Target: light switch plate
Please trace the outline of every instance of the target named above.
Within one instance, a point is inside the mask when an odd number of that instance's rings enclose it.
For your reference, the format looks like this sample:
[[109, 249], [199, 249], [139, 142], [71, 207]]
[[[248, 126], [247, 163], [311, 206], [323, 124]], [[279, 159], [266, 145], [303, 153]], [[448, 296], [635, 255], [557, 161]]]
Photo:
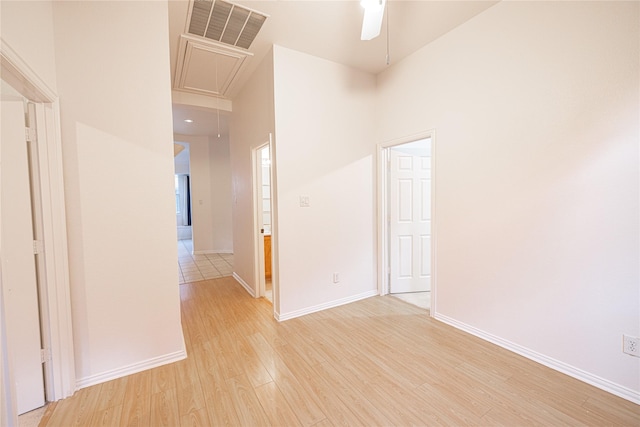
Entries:
[[309, 196], [300, 196], [299, 199], [299, 203], [300, 207], [310, 207], [310, 200]]

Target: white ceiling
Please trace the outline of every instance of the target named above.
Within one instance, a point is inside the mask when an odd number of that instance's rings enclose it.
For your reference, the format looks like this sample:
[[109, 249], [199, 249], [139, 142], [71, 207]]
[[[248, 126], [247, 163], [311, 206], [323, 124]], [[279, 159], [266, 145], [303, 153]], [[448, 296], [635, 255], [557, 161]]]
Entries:
[[[253, 54], [227, 95], [232, 100], [274, 43], [275, 44], [323, 58], [374, 74], [378, 74], [386, 69], [387, 35], [386, 30], [388, 19], [390, 60], [392, 65], [498, 2], [496, 1], [440, 1], [422, 0], [418, 1], [388, 0], [381, 36], [371, 41], [360, 41], [363, 10], [358, 0], [279, 0], [245, 1], [241, 0], [234, 2], [269, 15], [261, 30], [249, 50]], [[209, 111], [191, 109], [183, 105], [174, 107], [174, 132], [192, 135], [217, 135], [217, 116]], [[176, 66], [178, 62], [180, 35], [185, 33], [190, 0], [171, 0], [169, 4], [169, 14], [172, 82], [175, 80]], [[189, 115], [199, 118], [187, 127], [183, 120]], [[225, 114], [222, 132], [226, 134], [227, 118]]]

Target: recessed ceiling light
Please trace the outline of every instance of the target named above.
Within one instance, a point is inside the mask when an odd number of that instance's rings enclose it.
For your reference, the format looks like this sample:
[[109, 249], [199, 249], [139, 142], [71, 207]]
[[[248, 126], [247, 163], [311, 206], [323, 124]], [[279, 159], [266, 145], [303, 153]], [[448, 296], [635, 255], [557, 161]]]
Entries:
[[191, 119], [185, 119], [184, 121], [187, 123], [191, 123], [194, 121]]

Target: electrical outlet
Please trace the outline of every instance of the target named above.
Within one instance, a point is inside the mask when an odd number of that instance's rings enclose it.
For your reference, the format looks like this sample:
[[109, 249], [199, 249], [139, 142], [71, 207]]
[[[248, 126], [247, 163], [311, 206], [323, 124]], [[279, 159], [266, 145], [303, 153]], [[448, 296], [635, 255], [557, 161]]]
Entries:
[[640, 338], [626, 335], [623, 335], [623, 352], [633, 356], [640, 357]]
[[300, 197], [299, 195], [299, 206], [302, 207], [310, 207], [310, 197], [305, 195], [301, 195]]

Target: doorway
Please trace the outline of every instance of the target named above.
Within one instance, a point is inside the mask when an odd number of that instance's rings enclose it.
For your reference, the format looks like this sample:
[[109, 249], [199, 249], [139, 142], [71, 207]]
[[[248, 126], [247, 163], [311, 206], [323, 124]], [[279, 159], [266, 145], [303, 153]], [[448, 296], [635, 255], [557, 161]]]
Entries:
[[174, 142], [174, 171], [176, 212], [177, 234], [178, 240], [192, 240], [191, 215], [190, 175], [190, 149], [188, 143], [178, 142]]
[[[41, 340], [38, 280], [36, 269], [35, 231], [34, 214], [40, 207], [33, 195], [34, 180], [32, 171], [35, 139], [31, 136], [32, 128], [28, 127], [25, 118], [33, 123], [33, 118], [28, 115], [27, 100], [2, 79], [1, 91], [1, 110], [2, 134], [1, 156], [4, 160], [1, 171], [2, 219], [1, 241], [2, 255], [2, 281], [5, 287], [4, 292], [7, 341], [13, 362], [13, 373], [16, 390], [17, 413], [21, 414], [43, 406], [45, 402], [43, 369], [40, 352], [42, 345]], [[25, 138], [25, 127], [29, 136]]]
[[188, 174], [175, 174], [175, 190], [176, 208], [177, 230], [177, 234], [178, 240], [192, 240], [191, 217], [190, 188], [190, 178]]
[[272, 231], [272, 196], [273, 192], [272, 177], [272, 164], [271, 143], [267, 142], [255, 149], [253, 153], [254, 165], [254, 201], [256, 225], [256, 260], [256, 273], [258, 288], [257, 296], [265, 298], [273, 304], [273, 280]]
[[420, 307], [430, 309], [433, 305], [433, 240], [432, 236], [433, 220], [433, 133], [431, 132], [380, 145], [379, 149], [381, 182], [380, 217], [387, 219], [381, 223], [381, 245], [382, 285], [381, 294], [390, 294]]
[[[2, 189], [0, 240], [2, 244], [0, 286], [0, 369], [1, 373], [0, 392], [1, 401], [0, 423], [16, 424], [18, 412], [23, 412], [19, 390], [23, 386], [15, 387], [19, 374], [15, 364], [16, 354], [9, 322], [20, 303], [15, 306], [12, 300], [19, 287], [22, 295], [23, 286], [21, 280], [18, 286], [5, 266], [15, 255], [5, 245], [5, 232], [14, 233], [4, 225], [14, 222], [5, 218], [8, 196], [19, 187], [11, 188], [14, 175], [8, 176], [10, 169], [18, 166], [13, 153], [4, 149], [17, 149], [21, 158], [21, 194], [27, 201], [21, 201], [19, 208], [25, 210], [30, 206], [32, 215], [21, 216], [21, 221], [31, 219], [31, 237], [27, 236], [29, 226], [19, 226], [27, 237], [21, 238], [19, 254], [30, 264], [34, 264], [33, 258], [35, 253], [36, 296], [34, 300], [33, 291], [25, 292], [36, 314], [30, 316], [31, 329], [40, 328], [39, 334], [31, 333], [31, 348], [38, 347], [37, 353], [38, 367], [29, 368], [29, 375], [44, 381], [44, 392], [33, 393], [35, 406], [44, 400], [53, 401], [73, 395], [76, 387], [69, 278], [66, 223], [59, 106], [56, 94], [4, 40], [0, 48], [0, 62], [3, 82], [15, 89], [11, 97], [17, 92], [21, 98], [22, 109], [15, 108], [16, 123], [21, 122], [22, 148], [9, 146], [4, 134], [6, 124], [15, 121], [5, 117], [3, 106], [0, 181]], [[28, 99], [26, 124], [31, 129], [25, 132], [24, 99]], [[25, 170], [29, 170], [30, 165], [32, 174], [26, 173], [28, 185], [24, 191]], [[23, 339], [23, 325], [19, 324], [19, 340]], [[27, 358], [35, 360], [35, 350]], [[25, 168], [24, 151], [28, 161]], [[25, 137], [33, 141], [27, 145]], [[30, 273], [33, 277], [33, 267], [29, 267]], [[19, 203], [11, 198], [11, 204]]]

